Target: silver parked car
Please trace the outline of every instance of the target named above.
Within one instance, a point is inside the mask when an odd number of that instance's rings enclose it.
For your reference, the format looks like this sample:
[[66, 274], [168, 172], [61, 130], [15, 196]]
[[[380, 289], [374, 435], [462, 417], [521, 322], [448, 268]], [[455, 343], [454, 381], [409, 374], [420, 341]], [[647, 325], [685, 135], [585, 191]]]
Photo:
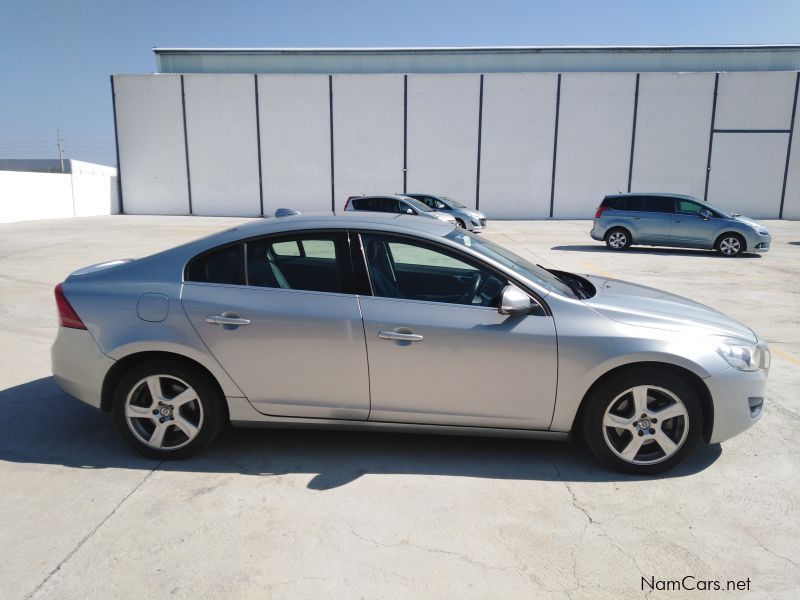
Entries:
[[611, 279], [544, 269], [494, 243], [436, 220], [401, 215], [349, 212], [344, 215], [299, 215], [259, 220], [145, 258], [104, 263], [75, 271], [55, 291], [61, 325], [51, 353], [55, 379], [64, 391], [104, 411], [112, 411], [122, 436], [138, 451], [155, 458], [185, 457], [210, 445], [226, 421], [239, 426], [303, 426], [538, 438], [564, 440], [578, 431], [598, 457], [617, 469], [645, 474], [667, 470], [685, 459], [701, 437], [715, 444], [748, 429], [761, 415], [770, 360], [767, 345], [749, 328], [704, 305], [660, 291]]
[[596, 212], [593, 227], [590, 234], [593, 239], [605, 241], [611, 250], [624, 250], [633, 244], [708, 249], [715, 249], [725, 256], [737, 256], [744, 252], [768, 252], [772, 238], [767, 229], [751, 219], [737, 214], [729, 214], [700, 200], [688, 196], [664, 194], [620, 194], [606, 196]]
[[404, 195], [415, 199], [426, 204], [432, 209], [436, 211], [448, 213], [454, 217], [458, 226], [473, 232], [478, 232], [483, 230], [486, 226], [486, 216], [482, 212], [470, 209], [449, 197], [418, 193], [406, 193]]
[[426, 204], [415, 199], [404, 195], [389, 195], [385, 196], [351, 196], [346, 200], [344, 211], [365, 211], [414, 215], [438, 219], [450, 224], [456, 224], [456, 218], [447, 213], [434, 210]]

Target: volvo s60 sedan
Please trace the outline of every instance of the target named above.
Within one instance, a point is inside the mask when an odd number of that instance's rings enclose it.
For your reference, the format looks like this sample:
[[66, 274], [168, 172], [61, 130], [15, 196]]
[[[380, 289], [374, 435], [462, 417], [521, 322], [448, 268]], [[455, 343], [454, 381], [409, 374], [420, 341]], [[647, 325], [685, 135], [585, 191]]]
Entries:
[[161, 459], [186, 457], [209, 446], [226, 422], [239, 426], [303, 426], [537, 438], [563, 440], [578, 432], [597, 457], [616, 469], [647, 475], [671, 468], [687, 457], [701, 437], [712, 443], [728, 439], [754, 424], [761, 416], [770, 361], [768, 347], [751, 329], [702, 304], [657, 290], [612, 279], [542, 268], [490, 241], [437, 220], [356, 211], [339, 215], [296, 215], [255, 221], [145, 258], [108, 262], [76, 271], [54, 290], [61, 324], [52, 351], [54, 378], [65, 392], [113, 415], [122, 435], [138, 452]]
[[734, 257], [746, 252], [761, 253], [769, 251], [771, 238], [768, 230], [753, 220], [738, 214], [729, 214], [700, 200], [688, 196], [668, 194], [619, 194], [606, 196], [596, 211], [591, 236], [594, 240], [605, 241], [609, 249], [617, 251], [626, 250], [631, 244], [706, 249], [715, 249], [724, 256]]

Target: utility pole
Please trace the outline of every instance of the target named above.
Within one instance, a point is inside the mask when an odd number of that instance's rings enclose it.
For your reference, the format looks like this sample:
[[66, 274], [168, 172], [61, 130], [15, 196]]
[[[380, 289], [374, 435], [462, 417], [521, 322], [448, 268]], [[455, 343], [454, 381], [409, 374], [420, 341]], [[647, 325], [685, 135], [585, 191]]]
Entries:
[[63, 147], [63, 140], [60, 135], [60, 131], [61, 130], [57, 129], [57, 137], [59, 153], [60, 167], [61, 172], [63, 175], [64, 171]]

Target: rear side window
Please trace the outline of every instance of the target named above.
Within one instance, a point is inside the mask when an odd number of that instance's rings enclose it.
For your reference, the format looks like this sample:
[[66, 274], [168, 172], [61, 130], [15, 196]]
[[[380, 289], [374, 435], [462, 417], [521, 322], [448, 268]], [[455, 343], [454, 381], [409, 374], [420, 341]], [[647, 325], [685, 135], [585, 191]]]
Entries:
[[241, 243], [204, 254], [192, 260], [187, 269], [186, 281], [238, 285], [245, 285], [243, 250]]
[[629, 210], [643, 212], [648, 212], [673, 213], [673, 200], [670, 198], [654, 196], [636, 196], [629, 198]]
[[629, 197], [610, 197], [612, 198], [607, 198], [603, 201], [602, 206], [615, 210], [629, 210]]

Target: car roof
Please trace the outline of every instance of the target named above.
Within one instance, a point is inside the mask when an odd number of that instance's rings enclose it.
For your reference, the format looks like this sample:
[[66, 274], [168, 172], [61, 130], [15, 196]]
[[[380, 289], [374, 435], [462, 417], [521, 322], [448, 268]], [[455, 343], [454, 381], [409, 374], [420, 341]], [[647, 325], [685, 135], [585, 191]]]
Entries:
[[270, 217], [249, 222], [238, 226], [228, 231], [235, 231], [248, 236], [257, 235], [288, 230], [331, 228], [340, 229], [376, 226], [390, 228], [394, 227], [414, 230], [434, 235], [444, 235], [453, 229], [453, 226], [437, 219], [428, 219], [413, 215], [365, 211], [345, 211], [340, 213], [323, 212], [313, 213], [303, 213], [281, 217]]
[[673, 193], [658, 193], [654, 192], [642, 193], [637, 193], [631, 192], [629, 193], [622, 193], [605, 195], [605, 198], [643, 197], [664, 197], [677, 198], [703, 202], [703, 200], [689, 195]]
[[384, 194], [380, 195], [373, 195], [357, 196], [353, 196], [349, 197], [350, 200], [359, 199], [384, 198], [396, 199], [401, 200], [407, 200], [410, 198], [406, 195], [400, 194]]

